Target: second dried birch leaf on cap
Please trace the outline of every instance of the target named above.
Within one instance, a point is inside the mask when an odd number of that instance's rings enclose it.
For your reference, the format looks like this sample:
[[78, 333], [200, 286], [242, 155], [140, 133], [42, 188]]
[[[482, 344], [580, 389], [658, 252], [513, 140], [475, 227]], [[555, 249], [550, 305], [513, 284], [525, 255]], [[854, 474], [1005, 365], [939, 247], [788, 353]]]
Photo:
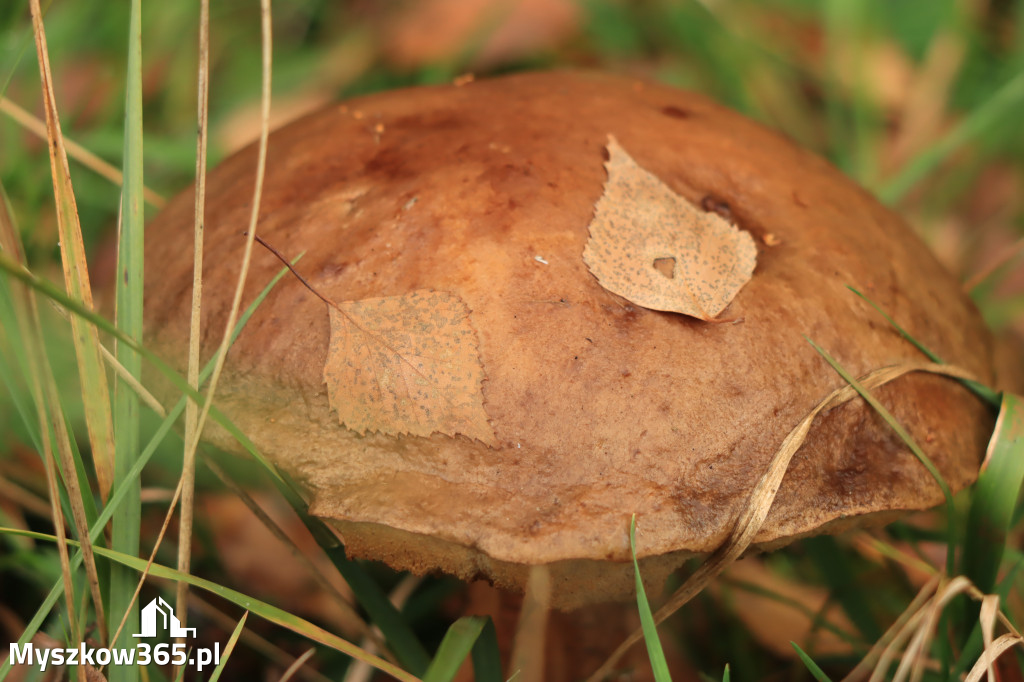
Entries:
[[590, 271], [604, 288], [646, 308], [679, 313], [711, 321], [720, 314], [752, 276], [758, 254], [752, 236], [732, 225], [717, 214], [703, 211], [673, 191], [657, 177], [638, 165], [611, 136], [607, 146], [609, 159], [605, 164], [608, 176], [603, 194], [596, 204], [583, 257]]
[[330, 403], [346, 427], [361, 434], [379, 432], [390, 435], [407, 434], [426, 437], [436, 432], [451, 436], [461, 434], [494, 446], [495, 438], [484, 407], [481, 388], [484, 375], [478, 352], [476, 333], [470, 323], [468, 307], [457, 295], [445, 292], [415, 291], [406, 295], [343, 302], [329, 306], [331, 333], [324, 375]]

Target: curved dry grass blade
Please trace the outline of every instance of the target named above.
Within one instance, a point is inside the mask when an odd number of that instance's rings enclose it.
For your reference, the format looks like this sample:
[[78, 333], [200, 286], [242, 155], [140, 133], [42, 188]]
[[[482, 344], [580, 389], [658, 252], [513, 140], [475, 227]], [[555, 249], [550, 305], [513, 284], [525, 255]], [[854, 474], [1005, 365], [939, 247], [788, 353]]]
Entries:
[[939, 587], [941, 580], [941, 575], [936, 573], [921, 589], [909, 605], [900, 615], [894, 623], [873, 646], [869, 652], [855, 668], [841, 682], [858, 682], [866, 678], [871, 670], [875, 663], [898, 647], [904, 639], [903, 632], [908, 635], [917, 615]]
[[[913, 345], [934, 363], [944, 364], [943, 360], [909, 333], [890, 316], [875, 302], [857, 289], [848, 285], [847, 288], [853, 293], [862, 299], [878, 312], [902, 337]], [[963, 384], [995, 409], [1000, 403], [999, 393], [977, 381], [963, 379]]]
[[[984, 596], [980, 610], [979, 620], [984, 644], [984, 650], [987, 651], [991, 650], [994, 638], [994, 629], [999, 608], [999, 595], [989, 594]], [[988, 680], [997, 680], [994, 669], [994, 658], [990, 658], [983, 656], [982, 659], [987, 659]]]
[[[942, 610], [956, 596], [969, 591], [971, 584], [964, 576], [957, 576], [943, 586], [922, 611], [921, 623], [914, 632], [893, 678], [893, 682], [901, 682], [909, 677], [916, 682], [922, 677], [927, 658], [925, 654], [934, 635]], [[885, 671], [880, 665], [872, 679], [882, 679]]]
[[1021, 636], [1010, 633], [1006, 633], [993, 641], [990, 646], [986, 647], [981, 656], [966, 678], [964, 682], [981, 682], [988, 673], [987, 680], [996, 680], [999, 678], [993, 676], [992, 667], [997, 659], [1010, 648], [1017, 645], [1024, 647], [1024, 640]]
[[[829, 364], [884, 420], [897, 434], [927, 470], [939, 486], [945, 499], [948, 517], [947, 543], [949, 547], [955, 546], [956, 540], [954, 523], [955, 519], [952, 492], [936, 466], [905, 429], [878, 400], [871, 395], [868, 388], [862, 385], [841, 367], [834, 358], [811, 340], [806, 339]], [[946, 563], [946, 572], [951, 575], [954, 571], [954, 552], [947, 552]]]

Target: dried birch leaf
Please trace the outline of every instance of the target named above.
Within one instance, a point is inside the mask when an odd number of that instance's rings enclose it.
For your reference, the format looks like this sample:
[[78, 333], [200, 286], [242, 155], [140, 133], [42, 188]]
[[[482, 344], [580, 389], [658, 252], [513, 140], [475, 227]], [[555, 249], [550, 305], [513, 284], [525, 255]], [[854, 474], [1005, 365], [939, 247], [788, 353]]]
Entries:
[[752, 276], [757, 253], [752, 236], [732, 225], [715, 213], [702, 211], [674, 192], [654, 175], [640, 167], [610, 135], [608, 145], [607, 180], [604, 192], [595, 207], [595, 215], [589, 226], [590, 235], [583, 256], [588, 267], [604, 288], [638, 305], [655, 310], [676, 312], [709, 321], [719, 315]]
[[407, 295], [351, 301], [329, 306], [331, 328], [329, 349], [324, 371], [330, 405], [337, 411], [342, 425], [361, 434], [375, 431], [390, 435], [408, 434], [425, 437], [437, 432], [450, 436], [461, 434], [495, 446], [496, 440], [484, 409], [481, 388], [484, 375], [478, 352], [476, 334], [470, 323], [468, 308], [457, 295], [445, 292], [415, 291]]

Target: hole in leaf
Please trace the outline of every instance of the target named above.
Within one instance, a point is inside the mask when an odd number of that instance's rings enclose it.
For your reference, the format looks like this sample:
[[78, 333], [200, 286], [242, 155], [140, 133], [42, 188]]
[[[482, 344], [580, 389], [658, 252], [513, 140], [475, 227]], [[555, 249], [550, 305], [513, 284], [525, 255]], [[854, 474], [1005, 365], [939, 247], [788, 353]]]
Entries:
[[668, 279], [674, 279], [674, 273], [676, 262], [675, 258], [671, 257], [666, 257], [664, 258], [655, 258], [652, 264], [655, 269], [662, 275]]

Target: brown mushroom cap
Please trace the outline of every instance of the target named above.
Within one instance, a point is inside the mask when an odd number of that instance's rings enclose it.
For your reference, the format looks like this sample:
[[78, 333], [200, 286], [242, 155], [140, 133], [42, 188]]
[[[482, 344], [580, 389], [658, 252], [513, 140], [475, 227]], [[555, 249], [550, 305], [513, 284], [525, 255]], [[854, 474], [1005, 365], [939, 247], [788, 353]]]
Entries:
[[[630, 514], [637, 513], [642, 571], [655, 581], [693, 554], [711, 552], [725, 540], [751, 489], [787, 434], [826, 395], [844, 383], [803, 337], [817, 341], [854, 375], [923, 357], [846, 285], [860, 289], [945, 360], [992, 381], [992, 341], [973, 305], [903, 221], [823, 160], [703, 96], [632, 79], [585, 73], [546, 73], [379, 94], [331, 106], [272, 134], [258, 234], [288, 254], [306, 253], [298, 267], [321, 293], [338, 302], [430, 290], [456, 293], [468, 306], [485, 374], [481, 392], [497, 447], [464, 437], [361, 435], [347, 429], [329, 407], [323, 372], [329, 340], [328, 308], [294, 279], [283, 280], [258, 310], [232, 349], [217, 401], [267, 456], [307, 485], [313, 513], [332, 519], [351, 553], [419, 572], [435, 569], [521, 587], [530, 564], [551, 564], [556, 605], [567, 606], [628, 594], [633, 587], [627, 535]], [[758, 244], [757, 270], [716, 324], [641, 308], [603, 289], [581, 259], [590, 221], [605, 180], [604, 148], [610, 133], [645, 168], [695, 204], [725, 213]], [[791, 465], [755, 546], [764, 546], [940, 503], [943, 494], [925, 469], [874, 412], [858, 399], [820, 415]], [[875, 392], [924, 447], [954, 491], [973, 482], [993, 422], [985, 407], [956, 381], [916, 372]], [[209, 177], [203, 334], [208, 354], [221, 334], [240, 264], [257, 154], [251, 146], [223, 162]], [[190, 299], [192, 194], [188, 191], [165, 209], [147, 229], [147, 333], [154, 347], [183, 365]], [[282, 265], [263, 250], [255, 253], [245, 300], [249, 301]], [[230, 449], [230, 438], [213, 430], [208, 434]]]

